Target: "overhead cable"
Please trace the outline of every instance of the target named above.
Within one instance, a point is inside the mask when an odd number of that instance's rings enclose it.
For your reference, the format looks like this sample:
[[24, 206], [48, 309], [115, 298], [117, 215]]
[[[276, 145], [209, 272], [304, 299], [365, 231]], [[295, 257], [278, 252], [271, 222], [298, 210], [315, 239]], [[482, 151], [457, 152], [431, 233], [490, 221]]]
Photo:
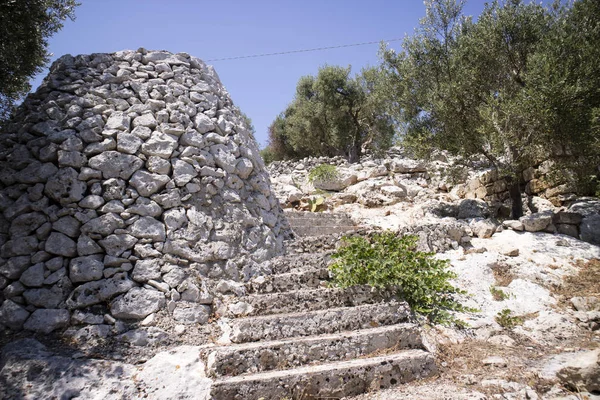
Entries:
[[375, 44], [383, 42], [391, 42], [403, 40], [404, 39], [396, 38], [397, 39], [384, 40], [367, 42], [324, 47], [308, 49], [295, 50], [278, 52], [270, 53], [259, 54], [240, 56], [210, 59], [204, 61], [209, 62], [232, 60], [263, 57], [284, 55], [297, 53], [312, 52], [319, 51], [342, 48], [368, 45]]

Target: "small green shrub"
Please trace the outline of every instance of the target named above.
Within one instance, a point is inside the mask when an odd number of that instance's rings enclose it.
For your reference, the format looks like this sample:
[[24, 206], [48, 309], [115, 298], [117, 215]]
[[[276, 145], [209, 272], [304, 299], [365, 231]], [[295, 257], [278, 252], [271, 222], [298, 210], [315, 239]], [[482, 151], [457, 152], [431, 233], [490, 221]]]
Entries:
[[308, 179], [311, 183], [315, 181], [335, 179], [339, 174], [337, 170], [336, 166], [328, 164], [321, 164], [311, 170], [308, 176]]
[[332, 256], [335, 261], [330, 266], [334, 284], [341, 287], [349, 287], [355, 285], [367, 285], [382, 289], [393, 289], [399, 297], [404, 299], [414, 311], [426, 316], [432, 323], [461, 323], [451, 315], [450, 311], [476, 311], [457, 302], [457, 296], [466, 294], [466, 292], [453, 286], [449, 281], [457, 275], [448, 269], [448, 261], [433, 258], [433, 253], [416, 251], [417, 236], [397, 236], [394, 232], [388, 232], [376, 233], [369, 238], [359, 237], [344, 237], [342, 246]]
[[511, 329], [518, 325], [522, 325], [524, 321], [524, 317], [516, 316], [512, 315], [512, 311], [509, 309], [504, 309], [499, 312], [495, 318], [497, 323], [504, 328]]
[[492, 296], [495, 301], [503, 301], [510, 298], [510, 295], [494, 286], [490, 286], [490, 292]]

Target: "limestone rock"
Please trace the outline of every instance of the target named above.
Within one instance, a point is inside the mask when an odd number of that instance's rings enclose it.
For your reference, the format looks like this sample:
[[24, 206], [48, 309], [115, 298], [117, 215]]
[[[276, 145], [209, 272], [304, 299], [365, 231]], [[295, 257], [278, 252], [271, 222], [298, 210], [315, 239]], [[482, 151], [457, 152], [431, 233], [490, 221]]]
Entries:
[[137, 190], [140, 195], [147, 197], [157, 192], [163, 188], [171, 180], [168, 176], [157, 174], [150, 173], [145, 171], [137, 171], [130, 180], [130, 184]]
[[48, 181], [44, 190], [45, 195], [61, 204], [66, 204], [80, 201], [83, 197], [87, 186], [85, 183], [78, 180], [78, 175], [77, 171], [70, 167], [62, 168], [53, 176]]
[[47, 334], [55, 330], [68, 326], [70, 319], [70, 314], [68, 310], [62, 309], [36, 309], [31, 315], [24, 324], [24, 329]]
[[166, 302], [164, 294], [158, 291], [141, 288], [134, 288], [122, 296], [121, 296], [111, 303], [111, 313], [114, 317], [124, 319], [131, 319], [140, 320], [164, 307]]
[[49, 253], [59, 255], [67, 257], [73, 257], [77, 255], [77, 246], [74, 240], [62, 233], [56, 232], [52, 232], [47, 240], [46, 239], [45, 250]]
[[543, 213], [536, 213], [526, 216], [520, 218], [519, 220], [523, 225], [525, 230], [529, 232], [536, 232], [541, 231], [547, 228], [552, 222], [552, 212], [545, 212]]
[[114, 178], [129, 179], [134, 172], [141, 168], [144, 164], [143, 160], [133, 155], [127, 154], [122, 154], [116, 151], [106, 151], [101, 154], [90, 158], [88, 163], [90, 167], [101, 171], [105, 179]]
[[13, 330], [20, 330], [30, 314], [26, 309], [17, 304], [10, 300], [5, 300], [0, 308], [0, 324], [6, 325], [8, 327]]
[[486, 218], [490, 216], [490, 212], [489, 208], [486, 203], [482, 200], [476, 199], [465, 199], [460, 202], [459, 207], [458, 217], [456, 217], [460, 219], [475, 218]]
[[104, 266], [99, 256], [90, 255], [92, 256], [77, 257], [71, 260], [69, 267], [69, 276], [72, 282], [76, 283], [81, 282], [86, 282], [101, 279], [103, 276], [103, 272]]
[[174, 319], [185, 324], [203, 324], [207, 323], [209, 318], [210, 312], [210, 307], [208, 306], [195, 303], [179, 302], [173, 312]]

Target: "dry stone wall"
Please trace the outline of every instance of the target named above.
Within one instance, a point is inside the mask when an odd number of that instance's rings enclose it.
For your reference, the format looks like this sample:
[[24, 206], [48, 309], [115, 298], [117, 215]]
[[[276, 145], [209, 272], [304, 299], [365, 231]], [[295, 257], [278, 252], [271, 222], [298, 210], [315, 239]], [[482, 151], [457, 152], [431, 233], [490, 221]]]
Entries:
[[212, 67], [187, 54], [140, 50], [64, 57], [55, 62], [40, 88], [26, 99], [0, 140], [0, 327], [47, 332], [73, 324], [113, 324], [119, 320], [140, 320], [159, 311], [183, 323], [205, 323], [211, 311], [213, 282], [220, 280], [246, 280], [258, 272], [261, 262], [281, 253], [283, 241], [290, 229], [270, 188], [269, 179], [254, 139]]

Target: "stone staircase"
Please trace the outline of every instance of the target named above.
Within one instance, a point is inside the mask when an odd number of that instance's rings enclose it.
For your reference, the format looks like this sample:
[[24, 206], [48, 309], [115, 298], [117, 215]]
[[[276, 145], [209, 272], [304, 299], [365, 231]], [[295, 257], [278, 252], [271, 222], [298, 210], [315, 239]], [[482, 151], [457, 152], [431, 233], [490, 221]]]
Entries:
[[294, 233], [299, 237], [319, 236], [350, 232], [354, 231], [360, 228], [351, 220], [349, 216], [343, 213], [316, 212], [286, 211], [285, 215]]
[[429, 376], [437, 372], [433, 355], [428, 351], [418, 326], [410, 322], [410, 310], [406, 303], [399, 301], [388, 293], [378, 292], [362, 286], [345, 289], [328, 287], [327, 253], [284, 255], [271, 261], [272, 275], [257, 277], [246, 284], [244, 296], [230, 296], [224, 299], [224, 309], [231, 310], [243, 309], [245, 313], [227, 311], [219, 323], [223, 334], [216, 344], [202, 347], [201, 357], [206, 366], [206, 375], [212, 380], [211, 399], [278, 399], [335, 399], [381, 389]]

